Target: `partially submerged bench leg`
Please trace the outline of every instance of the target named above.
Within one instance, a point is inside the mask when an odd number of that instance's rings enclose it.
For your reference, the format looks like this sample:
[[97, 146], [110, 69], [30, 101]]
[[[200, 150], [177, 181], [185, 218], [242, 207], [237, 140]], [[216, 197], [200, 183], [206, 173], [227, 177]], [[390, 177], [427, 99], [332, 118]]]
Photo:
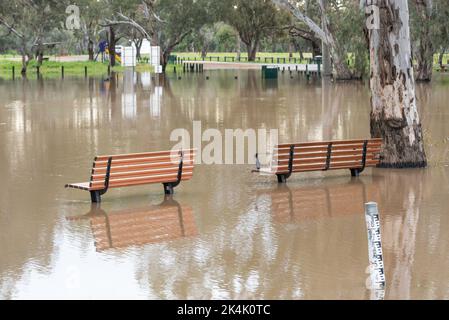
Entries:
[[171, 183], [163, 183], [164, 189], [164, 194], [169, 195], [173, 195], [174, 193], [174, 185]]
[[350, 169], [351, 173], [351, 176], [354, 177], [358, 177], [360, 175], [361, 171], [360, 169]]
[[360, 173], [364, 171], [366, 162], [366, 156], [367, 150], [368, 140], [365, 140], [363, 145], [362, 162], [362, 167], [360, 168], [350, 169], [352, 178], [353, 177], [357, 177], [361, 174]]
[[92, 203], [100, 203], [101, 201], [101, 195], [100, 191], [90, 191], [91, 199]]
[[287, 176], [283, 174], [277, 174], [277, 177], [278, 183], [286, 183], [287, 179]]
[[291, 176], [293, 169], [294, 150], [294, 145], [293, 145], [291, 146], [290, 147], [289, 157], [288, 168], [288, 173], [284, 174], [275, 174], [277, 175], [278, 183], [286, 183], [287, 179]]
[[180, 160], [178, 168], [177, 179], [175, 182], [163, 183], [164, 189], [164, 193], [167, 195], [173, 195], [174, 193], [174, 188], [180, 183], [182, 178], [182, 174], [183, 162], [184, 152], [181, 151], [180, 154]]

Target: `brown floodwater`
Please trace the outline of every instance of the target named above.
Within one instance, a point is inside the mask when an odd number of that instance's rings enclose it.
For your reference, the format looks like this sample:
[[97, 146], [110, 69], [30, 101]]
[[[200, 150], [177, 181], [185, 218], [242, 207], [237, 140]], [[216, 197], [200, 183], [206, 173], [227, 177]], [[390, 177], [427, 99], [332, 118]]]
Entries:
[[209, 79], [203, 74], [184, 74], [158, 82], [147, 74], [126, 73], [107, 80], [93, 79], [0, 80], [0, 298], [64, 298], [237, 299], [370, 299], [372, 295], [365, 285], [368, 256], [364, 203], [372, 200], [379, 203], [386, 277], [385, 299], [449, 299], [449, 129], [449, 78], [438, 78], [431, 84], [419, 84], [417, 90], [429, 161], [429, 168], [400, 170], [369, 168], [359, 178], [351, 179], [348, 170], [294, 174], [285, 186], [278, 186], [275, 177], [252, 175], [250, 165], [197, 165], [193, 178], [177, 187], [173, 199], [164, 199], [162, 185], [151, 185], [109, 190], [100, 207], [92, 206], [87, 192], [64, 188], [64, 183], [88, 181], [94, 155], [164, 150], [171, 148], [170, 133], [175, 128], [192, 129], [192, 120], [201, 121], [203, 129], [278, 128], [280, 142], [360, 138], [369, 137], [369, 91], [363, 83], [329, 83], [282, 73], [277, 81], [262, 81], [259, 71], [207, 71]]

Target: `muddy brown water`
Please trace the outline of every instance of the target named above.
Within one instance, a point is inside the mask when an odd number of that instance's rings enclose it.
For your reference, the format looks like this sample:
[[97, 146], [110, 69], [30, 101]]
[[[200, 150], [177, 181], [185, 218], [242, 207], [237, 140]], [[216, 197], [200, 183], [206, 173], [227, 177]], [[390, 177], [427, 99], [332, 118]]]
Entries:
[[98, 79], [30, 80], [0, 81], [0, 298], [93, 298], [208, 299], [212, 298], [247, 299], [369, 299], [372, 295], [365, 285], [368, 257], [363, 202], [379, 202], [387, 283], [385, 299], [449, 299], [449, 129], [449, 82], [443, 77], [428, 85], [418, 85], [417, 90], [430, 166], [426, 169], [368, 169], [357, 179], [351, 179], [348, 171], [318, 172], [293, 175], [285, 187], [279, 187], [275, 178], [251, 174], [249, 165], [198, 165], [192, 180], [181, 184], [172, 201], [165, 201], [160, 184], [111, 190], [105, 195], [100, 208], [92, 207], [87, 192], [64, 189], [64, 183], [87, 181], [94, 155], [163, 150], [171, 147], [170, 132], [176, 128], [192, 129], [192, 120], [201, 120], [203, 128], [279, 128], [280, 141], [305, 141], [369, 137], [369, 93], [365, 85], [358, 83], [332, 84], [313, 79], [308, 83], [297, 75], [281, 74], [277, 81], [263, 82], [258, 71], [209, 71], [209, 80], [202, 74], [182, 74], [182, 79], [172, 78], [158, 84], [148, 74], [120, 75], [110, 81]]

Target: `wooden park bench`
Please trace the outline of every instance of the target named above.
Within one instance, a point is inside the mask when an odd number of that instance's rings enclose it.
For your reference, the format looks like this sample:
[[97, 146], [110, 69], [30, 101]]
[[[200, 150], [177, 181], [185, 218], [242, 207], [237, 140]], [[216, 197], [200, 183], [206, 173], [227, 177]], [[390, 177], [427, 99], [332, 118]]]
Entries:
[[285, 183], [292, 173], [314, 171], [323, 171], [341, 169], [349, 169], [352, 176], [357, 176], [367, 167], [373, 167], [380, 163], [380, 152], [383, 139], [375, 138], [366, 140], [342, 140], [336, 141], [316, 142], [285, 144], [280, 144], [274, 147], [272, 163], [270, 167], [266, 168], [261, 168], [257, 153], [256, 156], [256, 169], [252, 172], [259, 172], [263, 174], [276, 174], [279, 183]]
[[138, 208], [127, 209], [111, 212], [107, 212], [101, 208], [98, 204], [93, 204], [90, 211], [84, 215], [72, 217], [67, 217], [68, 221], [89, 220], [91, 229], [95, 242], [96, 251], [102, 251], [114, 248], [124, 248], [130, 246], [139, 246], [148, 244], [168, 241], [188, 237], [196, 236], [198, 233], [192, 208], [188, 206], [182, 206], [168, 195], [167, 198], [161, 204]]
[[191, 179], [193, 175], [195, 149], [188, 149], [186, 150], [177, 150], [142, 153], [98, 156], [94, 159], [89, 182], [66, 184], [64, 187], [85, 190], [90, 192], [92, 202], [101, 202], [101, 195], [106, 193], [108, 189], [156, 183], [163, 183], [165, 194], [174, 194], [174, 189], [181, 181]]

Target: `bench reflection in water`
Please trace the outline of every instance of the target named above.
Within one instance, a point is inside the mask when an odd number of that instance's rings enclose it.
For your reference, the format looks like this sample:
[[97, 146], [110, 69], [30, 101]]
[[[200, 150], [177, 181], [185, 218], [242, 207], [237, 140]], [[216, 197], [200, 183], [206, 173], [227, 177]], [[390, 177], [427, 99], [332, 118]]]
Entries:
[[128, 209], [117, 211], [112, 211], [108, 213], [98, 205], [93, 204], [90, 211], [85, 215], [76, 217], [68, 218], [70, 220], [89, 219], [97, 251], [101, 251], [113, 248], [122, 248], [135, 245], [142, 245], [151, 243], [162, 242], [184, 237], [194, 236], [198, 234], [192, 208], [181, 205], [169, 196], [160, 204], [141, 208]]
[[364, 183], [362, 179], [352, 179], [346, 183], [330, 184], [308, 187], [295, 187], [284, 185], [280, 185], [276, 189], [261, 193], [260, 196], [265, 195], [269, 195], [271, 202], [271, 211], [276, 222], [284, 223], [297, 222], [302, 220], [358, 214], [364, 214], [364, 203], [372, 201], [380, 203], [381, 198], [380, 189], [380, 184], [382, 177], [373, 176], [368, 183]]

